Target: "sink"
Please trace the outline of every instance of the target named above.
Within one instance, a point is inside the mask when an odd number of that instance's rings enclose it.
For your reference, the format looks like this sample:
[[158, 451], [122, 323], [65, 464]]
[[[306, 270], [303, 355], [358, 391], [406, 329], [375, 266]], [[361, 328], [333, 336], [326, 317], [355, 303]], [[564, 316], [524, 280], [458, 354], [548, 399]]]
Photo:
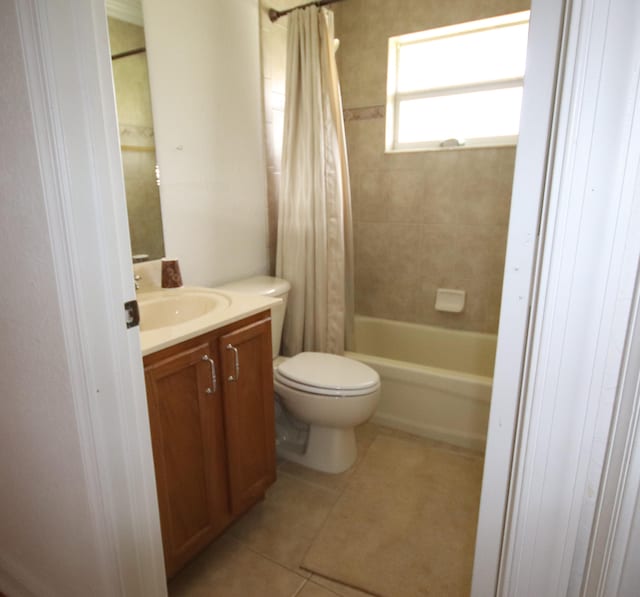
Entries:
[[263, 296], [246, 294], [220, 289], [192, 286], [184, 286], [179, 288], [165, 289], [152, 289], [139, 291], [136, 296], [140, 315], [140, 346], [143, 357], [145, 356], [258, 313], [265, 312], [275, 306], [281, 304], [283, 300]]
[[212, 291], [192, 291], [180, 289], [176, 291], [150, 293], [144, 297], [138, 296], [140, 319], [140, 328], [141, 332], [182, 324], [227, 309], [231, 303], [230, 299], [225, 295]]

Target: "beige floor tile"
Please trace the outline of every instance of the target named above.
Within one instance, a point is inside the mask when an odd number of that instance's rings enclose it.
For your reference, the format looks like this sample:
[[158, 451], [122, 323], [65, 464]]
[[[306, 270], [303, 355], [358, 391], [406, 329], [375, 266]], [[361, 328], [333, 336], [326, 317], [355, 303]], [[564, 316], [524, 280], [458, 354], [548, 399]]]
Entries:
[[331, 591], [313, 582], [308, 581], [303, 587], [300, 591], [295, 597], [335, 597], [340, 594]]
[[353, 586], [391, 597], [446, 596], [461, 597], [469, 592], [482, 471], [482, 461], [459, 454], [426, 446], [417, 440], [410, 441], [380, 434], [368, 452], [364, 461], [343, 493], [303, 561], [306, 568]]
[[[257, 505], [171, 582], [169, 588], [169, 597], [229, 597], [258, 595], [262, 597], [371, 597], [368, 593], [311, 573], [299, 567], [309, 547], [324, 525], [337, 500], [360, 476], [359, 468], [377, 436], [391, 437], [441, 451], [447, 464], [427, 483], [438, 485], [449, 476], [451, 465], [447, 453], [461, 455], [473, 461], [482, 459], [482, 454], [374, 424], [369, 422], [357, 429], [359, 457], [355, 467], [341, 475], [326, 475], [289, 463], [279, 465], [279, 479], [269, 491], [265, 500]], [[407, 457], [373, 451], [371, 456], [391, 461], [385, 465], [385, 472], [379, 480], [382, 488], [395, 473], [398, 459]], [[415, 485], [415, 493], [420, 494], [423, 482], [415, 472], [404, 476], [402, 484]], [[386, 512], [385, 516], [377, 519], [381, 528], [393, 523]], [[464, 492], [456, 491], [450, 500], [455, 503]], [[342, 548], [348, 552], [349, 547], [344, 543]], [[452, 565], [441, 561], [440, 566]], [[390, 470], [390, 463], [396, 463]], [[371, 494], [371, 486], [366, 491]]]
[[282, 461], [278, 468], [279, 472], [286, 474], [319, 486], [334, 492], [342, 492], [346, 486], [350, 478], [378, 433], [378, 426], [372, 423], [366, 423], [356, 428], [356, 436], [358, 456], [355, 464], [348, 470], [339, 474], [329, 474], [314, 470], [292, 462]]
[[355, 429], [356, 434], [356, 438], [358, 442], [364, 442], [369, 441], [368, 446], [373, 441], [379, 432], [381, 426], [371, 421], [370, 421], [359, 426]]
[[328, 491], [340, 493], [346, 486], [354, 470], [356, 465], [347, 470], [342, 473], [336, 474], [323, 473], [289, 461], [283, 460], [278, 467], [278, 475], [282, 474], [320, 487]]
[[342, 584], [315, 574], [310, 577], [310, 581], [331, 590], [334, 593], [343, 597], [371, 597], [371, 594]]
[[356, 467], [357, 463], [347, 471], [337, 474], [329, 474], [316, 471], [292, 462], [284, 461], [278, 468], [278, 474], [285, 475], [314, 485], [326, 490], [333, 492], [340, 493], [344, 490]]
[[416, 435], [400, 430], [382, 426], [378, 426], [378, 434], [394, 437], [408, 441], [416, 442], [430, 447], [454, 453], [471, 458], [480, 459], [484, 458], [483, 452], [478, 451], [448, 443]]
[[264, 501], [258, 504], [230, 528], [229, 534], [256, 552], [275, 561], [300, 574], [310, 575], [298, 567], [306, 552], [328, 515], [339, 494], [295, 478], [281, 474], [275, 484], [270, 488]]
[[226, 534], [215, 542], [169, 583], [169, 597], [246, 597], [251, 596], [278, 597], [292, 597], [305, 581], [303, 577], [253, 552]]

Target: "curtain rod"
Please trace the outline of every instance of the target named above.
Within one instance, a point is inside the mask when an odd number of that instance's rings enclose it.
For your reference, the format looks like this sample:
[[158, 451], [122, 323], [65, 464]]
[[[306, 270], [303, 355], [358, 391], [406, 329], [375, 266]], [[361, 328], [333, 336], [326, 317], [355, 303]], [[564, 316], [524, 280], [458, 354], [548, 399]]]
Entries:
[[303, 8], [314, 5], [320, 7], [334, 3], [342, 1], [343, 0], [317, 0], [285, 10], [281, 11], [271, 8], [268, 12], [269, 17], [272, 23], [277, 20], [281, 17], [286, 15], [298, 9]]

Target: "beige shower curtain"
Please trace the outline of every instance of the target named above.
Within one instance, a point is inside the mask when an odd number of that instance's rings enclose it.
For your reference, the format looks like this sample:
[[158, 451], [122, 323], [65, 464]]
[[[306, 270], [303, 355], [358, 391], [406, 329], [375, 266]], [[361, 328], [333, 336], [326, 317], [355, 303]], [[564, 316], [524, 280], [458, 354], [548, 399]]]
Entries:
[[351, 341], [353, 314], [353, 264], [351, 202], [341, 97], [335, 58], [333, 12], [312, 6], [290, 13], [288, 30], [286, 99], [280, 198], [279, 205], [276, 275], [287, 279], [292, 285], [283, 334], [283, 350], [285, 355], [293, 355], [303, 351], [317, 351], [342, 354]]

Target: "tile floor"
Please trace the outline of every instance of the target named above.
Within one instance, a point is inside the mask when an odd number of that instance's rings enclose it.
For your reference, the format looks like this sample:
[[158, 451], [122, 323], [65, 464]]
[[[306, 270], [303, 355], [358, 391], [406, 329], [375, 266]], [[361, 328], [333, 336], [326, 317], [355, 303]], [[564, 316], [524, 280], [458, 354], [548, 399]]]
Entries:
[[289, 462], [279, 462], [278, 479], [268, 492], [266, 498], [247, 513], [173, 579], [169, 585], [169, 597], [336, 597], [367, 597], [369, 594], [326, 579], [299, 568], [304, 555], [372, 443], [378, 434], [388, 434], [448, 450], [465, 453], [474, 458], [483, 458], [479, 454], [393, 430], [370, 423], [357, 428], [358, 460], [350, 470], [338, 475], [323, 474]]

